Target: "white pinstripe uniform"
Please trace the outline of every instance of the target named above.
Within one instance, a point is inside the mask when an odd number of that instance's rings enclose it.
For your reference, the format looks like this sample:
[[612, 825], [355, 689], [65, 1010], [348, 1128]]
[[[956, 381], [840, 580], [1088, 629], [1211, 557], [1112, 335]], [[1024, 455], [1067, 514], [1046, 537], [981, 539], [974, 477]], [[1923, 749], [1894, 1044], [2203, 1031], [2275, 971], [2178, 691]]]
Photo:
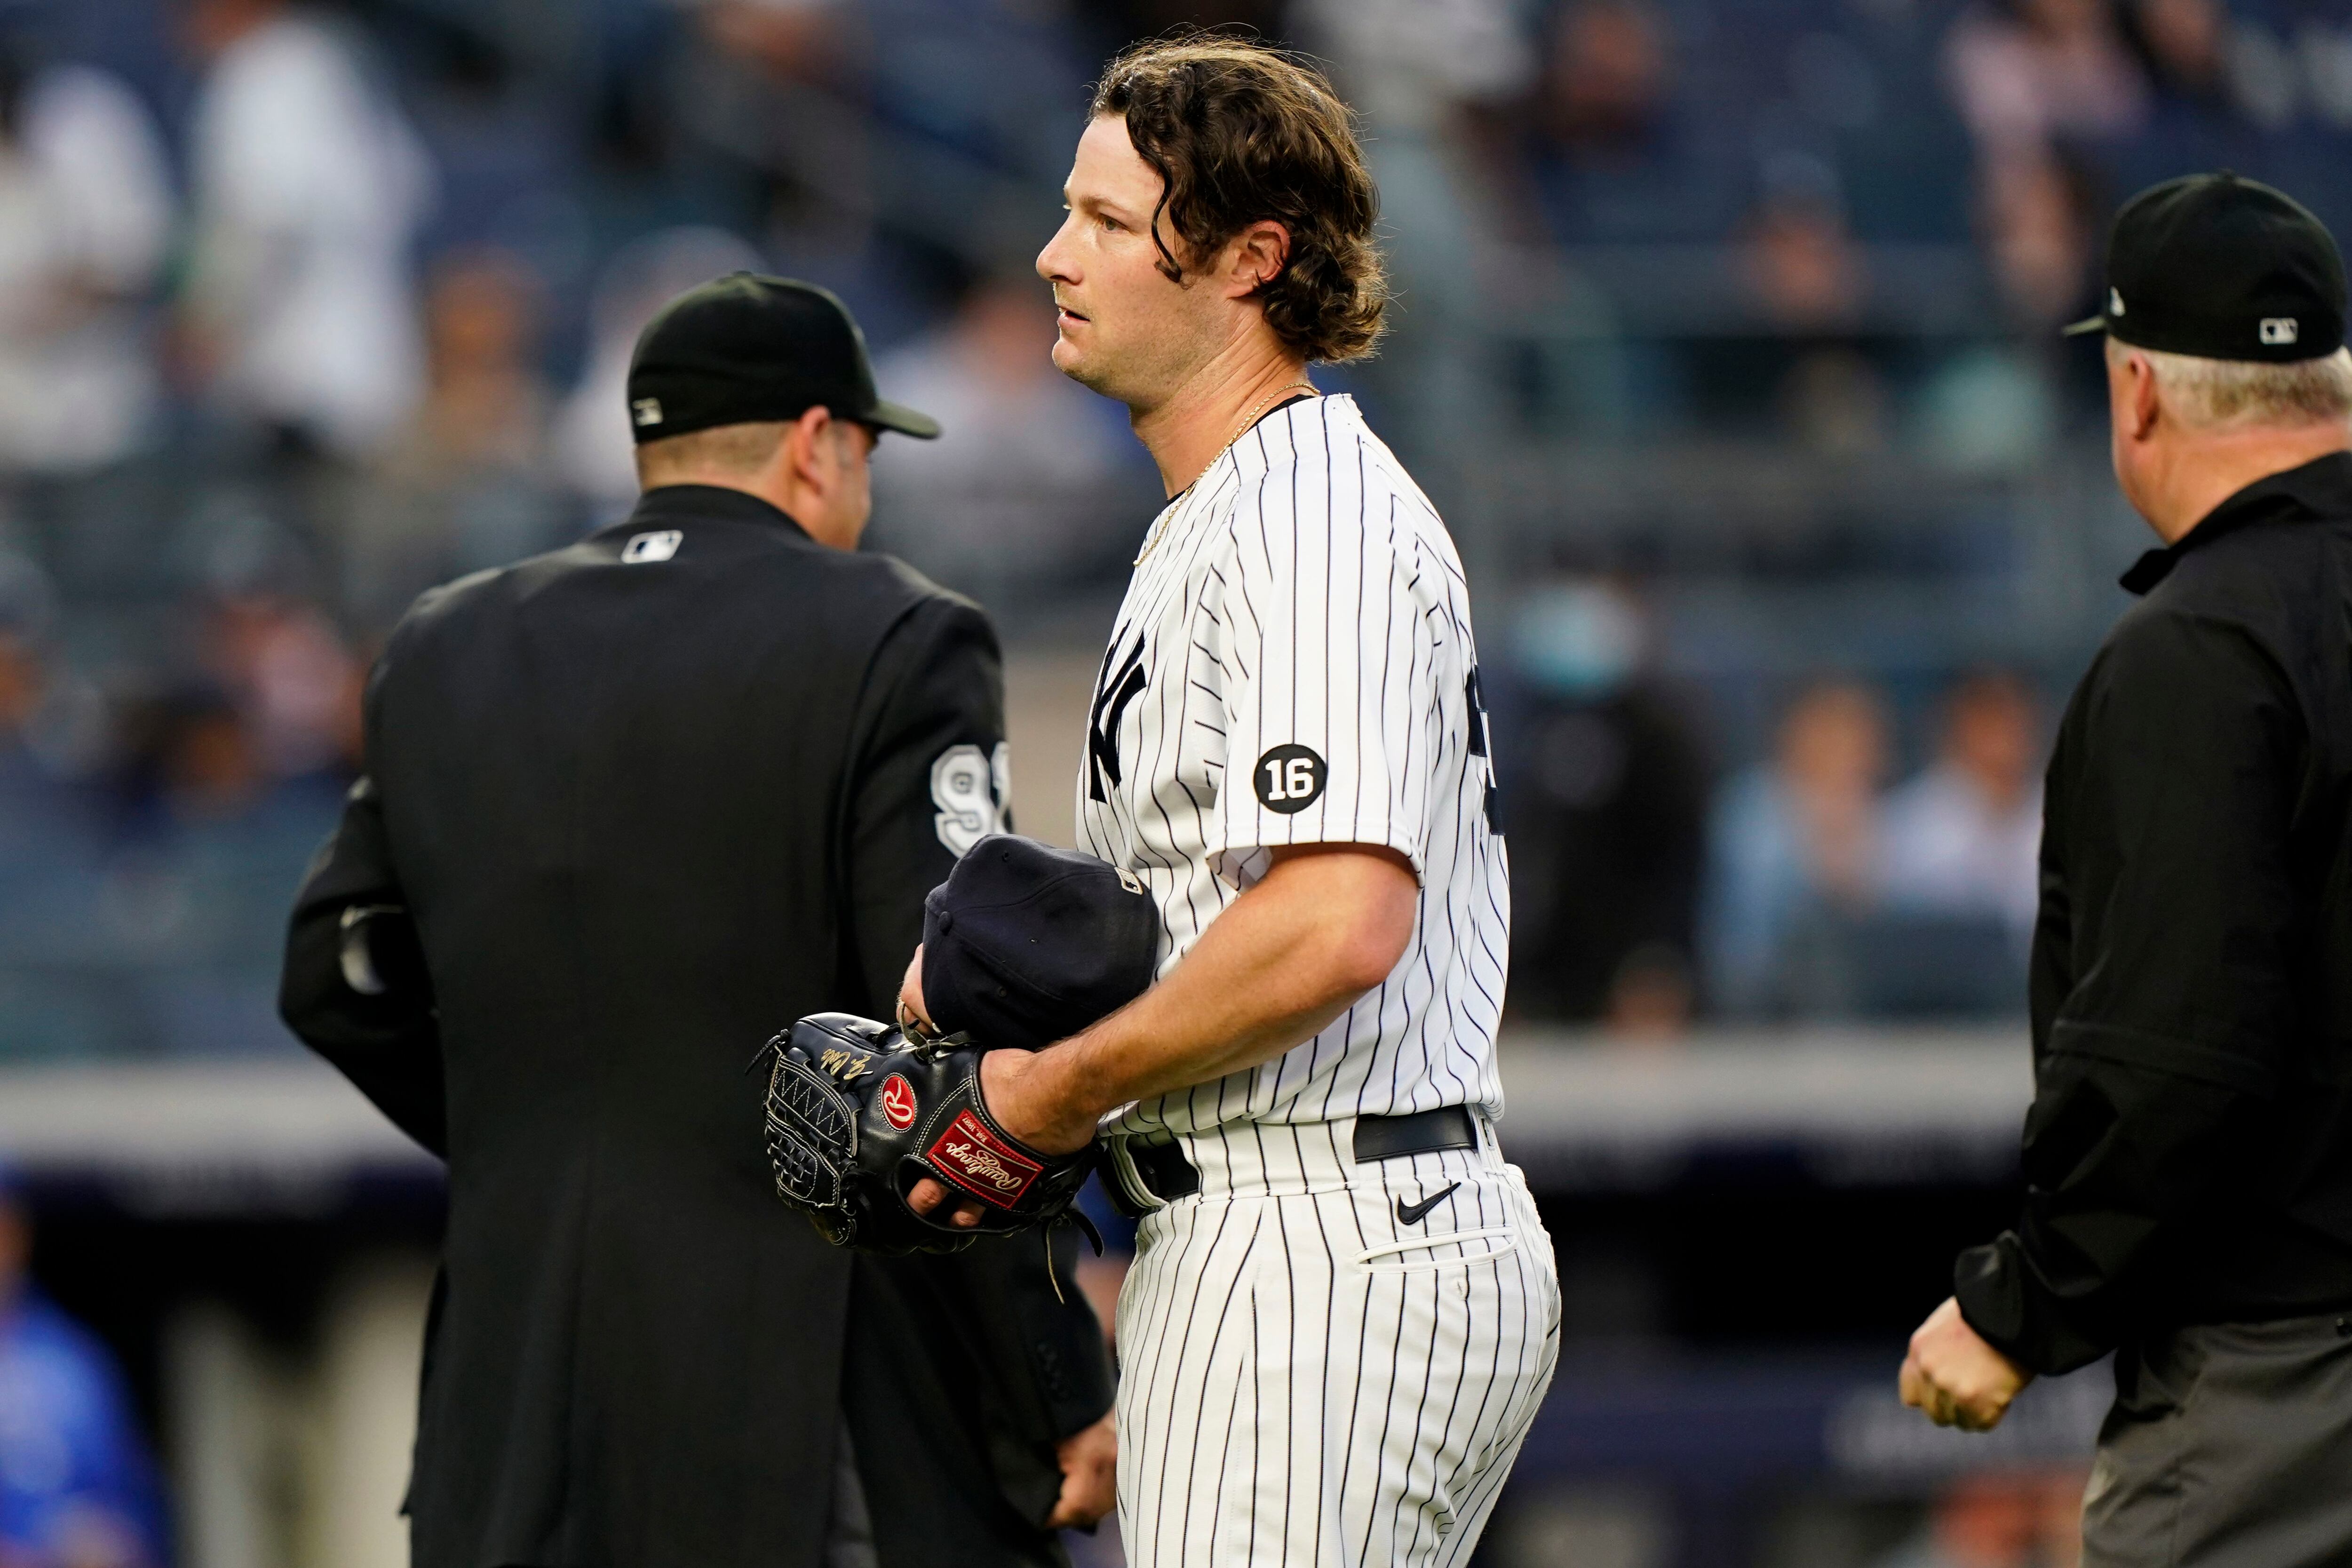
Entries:
[[[1412, 942], [1388, 980], [1318, 1036], [1263, 1066], [1115, 1112], [1105, 1124], [1129, 1191], [1144, 1198], [1129, 1141], [1180, 1142], [1202, 1186], [1147, 1215], [1119, 1308], [1118, 1489], [1123, 1538], [1134, 1568], [1230, 1568], [1234, 1564], [1450, 1564], [1466, 1561], [1552, 1374], [1559, 1305], [1552, 1250], [1517, 1171], [1501, 1161], [1491, 1129], [1502, 1098], [1492, 1049], [1506, 975], [1508, 865], [1490, 819], [1493, 782], [1463, 574], [1443, 521], [1347, 397], [1331, 396], [1277, 408], [1235, 442], [1153, 524], [1098, 679], [1078, 793], [1080, 838], [1091, 851], [1141, 876], [1157, 898], [1170, 938], [1162, 974], [1268, 866], [1270, 847], [1325, 842], [1382, 845], [1409, 857], [1422, 884]], [[1471, 1109], [1479, 1147], [1357, 1163], [1351, 1142], [1357, 1115], [1399, 1115], [1454, 1106]]]

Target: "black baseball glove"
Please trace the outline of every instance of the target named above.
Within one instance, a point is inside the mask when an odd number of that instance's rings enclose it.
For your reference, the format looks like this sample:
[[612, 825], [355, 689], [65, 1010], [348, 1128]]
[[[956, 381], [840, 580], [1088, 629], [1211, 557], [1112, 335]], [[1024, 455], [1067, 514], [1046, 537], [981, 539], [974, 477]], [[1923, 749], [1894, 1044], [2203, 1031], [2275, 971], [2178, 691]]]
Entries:
[[[805, 1016], [768, 1043], [772, 1060], [766, 1102], [766, 1142], [780, 1197], [835, 1246], [891, 1254], [959, 1251], [981, 1235], [1013, 1233], [1070, 1217], [1092, 1232], [1073, 1204], [1095, 1161], [1095, 1146], [1065, 1156], [1042, 1153], [1006, 1133], [990, 1116], [978, 1082], [982, 1049], [960, 1034], [935, 1041], [909, 1037], [895, 1026], [839, 1013]], [[951, 1226], [918, 1214], [907, 1203], [908, 1193], [925, 1175], [980, 1202], [983, 1215], [975, 1226]]]

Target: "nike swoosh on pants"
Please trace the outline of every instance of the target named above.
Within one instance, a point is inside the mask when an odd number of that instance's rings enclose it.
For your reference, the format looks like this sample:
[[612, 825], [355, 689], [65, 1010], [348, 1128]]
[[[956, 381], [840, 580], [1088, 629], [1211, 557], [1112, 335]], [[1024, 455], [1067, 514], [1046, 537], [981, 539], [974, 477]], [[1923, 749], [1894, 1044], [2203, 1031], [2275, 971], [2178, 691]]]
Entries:
[[1416, 1224], [1423, 1220], [1432, 1210], [1454, 1193], [1462, 1184], [1457, 1181], [1416, 1205], [1407, 1205], [1401, 1196], [1397, 1201], [1395, 1212], [1399, 1223], [1406, 1225]]

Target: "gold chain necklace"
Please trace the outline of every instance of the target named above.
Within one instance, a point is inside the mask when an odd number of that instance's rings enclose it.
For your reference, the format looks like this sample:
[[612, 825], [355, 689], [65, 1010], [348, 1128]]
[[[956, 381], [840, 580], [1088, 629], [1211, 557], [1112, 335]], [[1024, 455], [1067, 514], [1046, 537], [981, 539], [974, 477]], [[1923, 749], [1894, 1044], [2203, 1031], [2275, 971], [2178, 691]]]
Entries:
[[[1262, 416], [1286, 394], [1297, 392], [1311, 396], [1320, 395], [1311, 383], [1302, 379], [1277, 388], [1263, 398], [1244, 416], [1232, 435], [1202, 469], [1203, 474], [1225, 455], [1255, 424]], [[1172, 521], [1176, 507], [1171, 501], [1171, 508], [1157, 520], [1132, 564], [1139, 566], [1157, 546]]]

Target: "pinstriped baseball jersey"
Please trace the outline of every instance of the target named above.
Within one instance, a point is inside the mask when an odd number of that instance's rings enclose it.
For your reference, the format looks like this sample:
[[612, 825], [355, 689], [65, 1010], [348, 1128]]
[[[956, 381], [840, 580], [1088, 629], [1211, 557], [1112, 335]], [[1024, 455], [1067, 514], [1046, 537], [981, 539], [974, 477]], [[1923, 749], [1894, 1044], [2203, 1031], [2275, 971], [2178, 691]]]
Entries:
[[1506, 979], [1508, 918], [1507, 858], [1493, 820], [1493, 776], [1465, 587], [1457, 554], [1439, 516], [1347, 396], [1325, 396], [1279, 407], [1242, 436], [1159, 516], [1148, 535], [1096, 685], [1078, 787], [1078, 835], [1088, 850], [1140, 876], [1160, 903], [1168, 938], [1161, 973], [1182, 957], [1219, 912], [1267, 871], [1271, 847], [1322, 842], [1383, 845], [1410, 858], [1422, 887], [1412, 941], [1390, 977], [1318, 1037], [1255, 1068], [1114, 1112], [1108, 1130], [1196, 1131], [1243, 1120], [1298, 1122], [1465, 1104], [1502, 1107], [1493, 1047]]

